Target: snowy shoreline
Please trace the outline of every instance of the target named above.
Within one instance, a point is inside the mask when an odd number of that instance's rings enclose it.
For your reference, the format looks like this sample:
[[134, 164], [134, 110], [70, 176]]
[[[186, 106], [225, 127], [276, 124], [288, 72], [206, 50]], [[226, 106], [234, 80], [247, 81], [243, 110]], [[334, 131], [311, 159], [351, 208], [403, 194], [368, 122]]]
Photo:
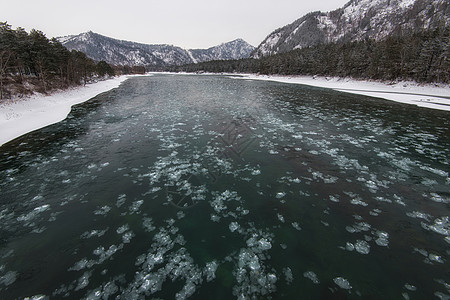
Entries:
[[117, 87], [123, 82], [130, 77], [125, 75], [79, 87], [72, 88], [67, 90], [56, 92], [50, 95], [35, 94], [29, 97], [0, 104], [0, 146], [23, 135], [36, 130], [59, 122], [65, 119], [70, 112], [73, 105], [82, 103], [96, 96], [101, 93], [108, 91]]

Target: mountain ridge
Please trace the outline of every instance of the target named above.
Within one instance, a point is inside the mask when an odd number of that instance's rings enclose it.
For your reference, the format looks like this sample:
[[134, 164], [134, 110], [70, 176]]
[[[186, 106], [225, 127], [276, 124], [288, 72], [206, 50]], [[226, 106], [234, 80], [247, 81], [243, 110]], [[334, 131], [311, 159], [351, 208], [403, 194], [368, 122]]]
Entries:
[[242, 39], [238, 39], [205, 49], [185, 49], [177, 46], [165, 44], [146, 44], [123, 40], [116, 39], [89, 31], [75, 35], [59, 37], [56, 39], [70, 50], [75, 50], [84, 52], [89, 57], [97, 61], [103, 60], [110, 64], [119, 65], [154, 66], [163, 66], [178, 65], [215, 60], [248, 58], [255, 48]]

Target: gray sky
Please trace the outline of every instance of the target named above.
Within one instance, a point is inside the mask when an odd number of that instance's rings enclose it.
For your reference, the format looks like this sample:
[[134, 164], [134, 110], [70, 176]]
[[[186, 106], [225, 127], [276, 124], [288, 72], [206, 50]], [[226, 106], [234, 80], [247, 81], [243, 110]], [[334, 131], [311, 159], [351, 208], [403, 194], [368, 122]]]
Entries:
[[146, 0], [37, 0], [1, 0], [0, 21], [7, 21], [13, 28], [22, 27], [29, 31], [34, 28], [43, 31], [49, 38], [57, 36], [76, 34], [90, 30], [114, 38], [152, 44], [170, 44], [186, 48], [206, 48], [238, 38], [242, 38], [256, 47], [269, 34], [274, 30], [290, 23], [307, 13], [318, 10], [325, 11], [334, 10], [342, 6], [350, 0], [226, 0], [219, 1], [213, 0]]

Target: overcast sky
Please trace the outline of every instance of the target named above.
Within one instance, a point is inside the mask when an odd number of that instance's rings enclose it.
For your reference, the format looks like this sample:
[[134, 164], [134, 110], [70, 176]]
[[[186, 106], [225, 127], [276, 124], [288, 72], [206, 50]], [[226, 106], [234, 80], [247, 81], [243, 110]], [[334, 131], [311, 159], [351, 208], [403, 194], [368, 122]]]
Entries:
[[28, 31], [34, 28], [43, 31], [49, 38], [64, 35], [77, 34], [91, 30], [100, 34], [119, 39], [151, 44], [170, 44], [186, 48], [206, 48], [238, 38], [242, 38], [256, 47], [269, 34], [274, 30], [290, 23], [307, 13], [318, 10], [325, 11], [334, 10], [342, 6], [350, 0], [186, 0], [119, 0], [1, 0], [0, 21], [7, 21], [13, 28], [22, 27]]

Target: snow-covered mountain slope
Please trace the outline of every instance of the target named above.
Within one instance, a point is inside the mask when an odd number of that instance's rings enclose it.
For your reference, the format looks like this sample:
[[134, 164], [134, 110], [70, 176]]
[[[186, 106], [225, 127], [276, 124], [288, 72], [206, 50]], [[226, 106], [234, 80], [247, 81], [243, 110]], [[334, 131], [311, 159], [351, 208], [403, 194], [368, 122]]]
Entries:
[[256, 49], [251, 56], [257, 58], [284, 52], [328, 42], [361, 40], [366, 38], [381, 39], [389, 35], [404, 32], [408, 32], [447, 26], [450, 26], [449, 0], [351, 0], [342, 8], [325, 13], [319, 11], [308, 14], [288, 25], [272, 32]]
[[111, 64], [120, 65], [153, 66], [159, 66], [180, 65], [211, 60], [247, 58], [255, 48], [244, 41], [240, 39], [214, 47], [207, 49], [187, 50], [176, 46], [168, 45], [152, 45], [114, 39], [90, 31], [79, 35], [60, 37], [58, 39], [64, 46], [70, 50], [76, 50], [84, 52], [89, 57], [97, 61], [103, 60]]
[[213, 47], [206, 49], [195, 49], [189, 50], [196, 62], [201, 62], [215, 60], [226, 60], [235, 59], [248, 58], [255, 49], [256, 48], [241, 39], [236, 39], [236, 40]]

